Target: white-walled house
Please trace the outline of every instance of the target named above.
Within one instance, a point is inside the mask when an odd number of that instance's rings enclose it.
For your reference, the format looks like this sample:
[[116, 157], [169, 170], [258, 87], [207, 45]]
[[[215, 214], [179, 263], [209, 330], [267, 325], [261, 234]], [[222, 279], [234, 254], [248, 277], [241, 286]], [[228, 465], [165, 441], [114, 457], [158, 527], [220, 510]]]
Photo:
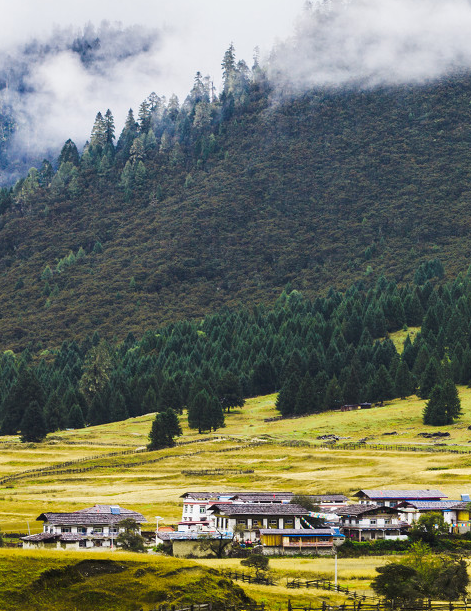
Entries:
[[[295, 495], [291, 492], [255, 492], [251, 491], [237, 492], [205, 492], [187, 492], [179, 498], [183, 498], [182, 518], [178, 525], [178, 531], [183, 532], [207, 532], [216, 529], [216, 522], [209, 508], [216, 503], [233, 504], [289, 504]], [[346, 506], [349, 500], [342, 494], [325, 494], [323, 495], [309, 495], [309, 499], [323, 512], [334, 514], [338, 508]]]
[[421, 515], [431, 512], [438, 512], [443, 513], [444, 521], [451, 526], [457, 522], [457, 518], [458, 508], [461, 508], [464, 504], [457, 500], [444, 500], [440, 501], [407, 501], [400, 503], [397, 507], [400, 512], [401, 518], [411, 524], [417, 521]]
[[340, 527], [346, 538], [355, 541], [363, 541], [379, 539], [407, 539], [407, 532], [410, 526], [407, 522], [403, 521], [400, 517], [398, 509], [382, 505], [374, 505], [356, 504], [347, 506], [338, 510], [337, 513], [340, 519]]
[[63, 549], [81, 549], [95, 547], [112, 547], [116, 545], [115, 541], [120, 532], [125, 530], [118, 524], [125, 519], [133, 519], [137, 524], [139, 534], [141, 529], [140, 525], [146, 521], [143, 514], [117, 506], [103, 505], [96, 505], [92, 507], [69, 513], [42, 513], [36, 521], [43, 521], [43, 533], [22, 537], [23, 548], [36, 548], [41, 547]]
[[260, 539], [260, 529], [301, 529], [309, 526], [306, 519], [311, 513], [299, 505], [288, 503], [233, 503], [229, 504], [217, 503], [210, 507], [214, 520], [215, 528], [224, 531], [234, 532], [239, 530], [241, 539], [253, 541]]

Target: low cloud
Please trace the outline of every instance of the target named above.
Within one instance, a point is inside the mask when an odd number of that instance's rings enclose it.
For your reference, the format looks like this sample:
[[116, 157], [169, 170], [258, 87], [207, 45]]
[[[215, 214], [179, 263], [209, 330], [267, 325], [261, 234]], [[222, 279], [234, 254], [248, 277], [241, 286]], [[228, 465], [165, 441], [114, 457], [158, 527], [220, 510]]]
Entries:
[[160, 73], [160, 63], [157, 59], [163, 35], [157, 30], [150, 30], [140, 27], [131, 27], [123, 29], [118, 25], [103, 24], [96, 30], [91, 24], [79, 32], [71, 28], [56, 30], [49, 39], [38, 40], [10, 50], [8, 54], [3, 56], [0, 66], [0, 99], [3, 109], [12, 116], [18, 128], [11, 144], [11, 153], [17, 151], [26, 156], [32, 156], [57, 147], [69, 136], [78, 144], [83, 144], [91, 130], [94, 118], [98, 110], [113, 109], [113, 102], [118, 103], [119, 113], [118, 121], [122, 121], [128, 108], [145, 98], [151, 91]]
[[352, 85], [369, 87], [386, 84], [423, 83], [462, 70], [471, 68], [471, 7], [470, 0], [319, 0], [307, 3], [303, 15], [299, 20], [293, 37], [277, 45], [269, 59], [271, 77], [284, 87], [298, 89], [320, 86], [347, 86]]

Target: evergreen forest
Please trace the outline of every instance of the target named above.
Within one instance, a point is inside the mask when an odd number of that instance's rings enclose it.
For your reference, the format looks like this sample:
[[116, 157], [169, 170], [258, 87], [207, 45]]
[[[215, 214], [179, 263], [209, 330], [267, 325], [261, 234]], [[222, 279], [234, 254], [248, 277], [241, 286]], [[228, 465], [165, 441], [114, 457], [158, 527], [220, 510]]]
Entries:
[[467, 268], [471, 249], [469, 233], [471, 180], [471, 75], [461, 74], [424, 85], [311, 90], [299, 95], [279, 89], [256, 59], [251, 67], [237, 57], [232, 44], [222, 58], [223, 88], [217, 96], [209, 78], [197, 72], [191, 91], [183, 102], [151, 93], [135, 111], [130, 110], [122, 132], [117, 133], [111, 109], [98, 111], [89, 140], [82, 151], [69, 139], [56, 159], [45, 160], [12, 186], [0, 189], [0, 336], [2, 349], [37, 352], [60, 347], [63, 340], [81, 342], [96, 331], [111, 344], [123, 342], [129, 333], [141, 338], [148, 329], [176, 321], [197, 320], [225, 306], [241, 309], [262, 304], [270, 308], [288, 283], [311, 299], [326, 295], [330, 285], [341, 292], [360, 281], [371, 290], [381, 273], [401, 285], [413, 282], [416, 269], [439, 259], [451, 279]]
[[[151, 412], [159, 412], [153, 439], [154, 448], [170, 445], [180, 429], [174, 415], [187, 409], [189, 426], [202, 432], [224, 427], [224, 413], [243, 404], [245, 398], [279, 391], [277, 407], [283, 417], [300, 416], [335, 409], [346, 403], [379, 402], [408, 396], [415, 392], [428, 402], [424, 412], [424, 422], [430, 424], [449, 424], [461, 414], [455, 384], [471, 384], [471, 274], [460, 275], [452, 282], [440, 283], [436, 276], [424, 277], [442, 269], [438, 260], [433, 260], [416, 272], [416, 283], [401, 286], [381, 275], [372, 288], [365, 288], [361, 282], [342, 293], [330, 289], [327, 295], [312, 300], [287, 286], [272, 307], [262, 305], [237, 309], [223, 308], [198, 322], [180, 321], [146, 331], [139, 341], [130, 332], [124, 341], [113, 343], [101, 338], [98, 332], [80, 342], [65, 340], [59, 350], [45, 350], [33, 356], [27, 348], [18, 357], [10, 350], [0, 356], [0, 414], [2, 434], [14, 434], [20, 429], [25, 440], [37, 440], [48, 432], [67, 427], [78, 428], [118, 420]], [[420, 326], [421, 330], [412, 344], [408, 334], [400, 355], [388, 333], [409, 326]]]

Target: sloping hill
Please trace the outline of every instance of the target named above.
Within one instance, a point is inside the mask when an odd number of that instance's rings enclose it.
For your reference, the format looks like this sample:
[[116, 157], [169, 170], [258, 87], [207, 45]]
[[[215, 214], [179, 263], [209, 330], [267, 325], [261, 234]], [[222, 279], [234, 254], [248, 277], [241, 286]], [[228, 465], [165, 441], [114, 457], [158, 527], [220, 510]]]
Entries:
[[[449, 275], [467, 269], [471, 247], [469, 234], [471, 181], [471, 78], [467, 75], [426, 86], [338, 92], [314, 91], [297, 98], [279, 100], [267, 83], [254, 80], [242, 89], [207, 104], [212, 117], [202, 129], [195, 123], [199, 101], [190, 97], [171, 124], [169, 106], [155, 120], [153, 130], [142, 122], [122, 133], [119, 146], [94, 144], [78, 162], [63, 162], [53, 181], [30, 176], [11, 193], [2, 192], [0, 232], [0, 331], [3, 346], [23, 347], [31, 340], [49, 345], [98, 330], [105, 336], [125, 336], [128, 331], [138, 332], [163, 321], [199, 316], [225, 304], [271, 302], [288, 282], [311, 296], [333, 284], [341, 289], [360, 279], [366, 282], [383, 271], [400, 281], [410, 280], [419, 262], [439, 257]], [[123, 133], [140, 151], [124, 144]], [[41, 276], [49, 264], [52, 277]]]

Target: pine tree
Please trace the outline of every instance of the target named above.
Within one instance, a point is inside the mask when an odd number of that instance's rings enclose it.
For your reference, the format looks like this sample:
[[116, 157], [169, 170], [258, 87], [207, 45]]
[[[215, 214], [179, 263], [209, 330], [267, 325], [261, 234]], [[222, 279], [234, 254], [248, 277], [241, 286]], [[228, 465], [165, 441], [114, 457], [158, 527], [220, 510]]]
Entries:
[[228, 371], [221, 377], [217, 385], [217, 394], [221, 405], [223, 409], [229, 412], [232, 408], [243, 407], [245, 403], [239, 378], [233, 373]]
[[456, 386], [451, 379], [447, 378], [443, 384], [442, 389], [442, 394], [441, 398], [445, 407], [445, 412], [446, 410], [448, 424], [452, 424], [454, 420], [458, 418], [461, 414], [461, 403]]
[[104, 147], [107, 141], [106, 123], [101, 113], [102, 112], [98, 112], [95, 119], [94, 125], [92, 129], [90, 141], [90, 145], [94, 147]]
[[105, 143], [109, 145], [113, 145], [113, 142], [115, 138], [115, 129], [114, 118], [109, 108], [105, 113], [104, 124]]
[[71, 408], [68, 414], [67, 420], [67, 424], [68, 428], [78, 429], [83, 428], [85, 425], [82, 411], [79, 405], [76, 402]]
[[323, 408], [327, 410], [339, 409], [343, 402], [343, 397], [341, 389], [335, 374], [331, 380], [330, 380], [325, 393], [323, 404]]
[[24, 368], [2, 404], [1, 417], [2, 421], [0, 430], [1, 434], [16, 434], [20, 427], [25, 411], [35, 400], [39, 405], [42, 413], [44, 402], [44, 392], [34, 372], [26, 366]]
[[436, 426], [440, 426], [448, 424], [448, 418], [442, 396], [443, 392], [441, 385], [437, 384], [431, 390], [429, 399], [427, 402], [423, 412], [423, 423]]
[[315, 396], [315, 390], [314, 383], [308, 371], [303, 378], [297, 392], [295, 401], [294, 412], [296, 414], [306, 414], [315, 413], [318, 403]]
[[29, 404], [25, 411], [20, 425], [21, 437], [21, 442], [40, 442], [47, 436], [47, 430], [43, 412], [37, 400], [32, 400]]
[[413, 390], [413, 379], [408, 367], [407, 363], [402, 358], [396, 370], [395, 381], [395, 390], [396, 394], [402, 399], [412, 394]]
[[62, 149], [58, 159], [58, 166], [65, 162], [71, 162], [74, 166], [78, 166], [80, 161], [78, 152], [77, 147], [74, 142], [69, 138], [65, 143]]
[[175, 444], [174, 438], [179, 436], [183, 433], [176, 414], [173, 410], [169, 409], [161, 413], [157, 413], [153, 421], [149, 437], [150, 442], [148, 446], [149, 450], [154, 450], [169, 447], [173, 447]]
[[381, 365], [377, 371], [372, 381], [370, 388], [371, 393], [370, 400], [377, 401], [383, 402], [385, 400], [392, 399], [395, 394], [395, 390], [394, 383], [388, 371], [384, 365]]
[[439, 382], [440, 374], [439, 370], [439, 366], [435, 358], [431, 357], [420, 379], [419, 390], [418, 394], [420, 398], [425, 399], [429, 398], [432, 388]]
[[197, 429], [200, 434], [206, 430], [210, 431], [212, 427], [211, 407], [211, 397], [205, 388], [191, 398], [188, 410], [188, 423], [190, 428]]

